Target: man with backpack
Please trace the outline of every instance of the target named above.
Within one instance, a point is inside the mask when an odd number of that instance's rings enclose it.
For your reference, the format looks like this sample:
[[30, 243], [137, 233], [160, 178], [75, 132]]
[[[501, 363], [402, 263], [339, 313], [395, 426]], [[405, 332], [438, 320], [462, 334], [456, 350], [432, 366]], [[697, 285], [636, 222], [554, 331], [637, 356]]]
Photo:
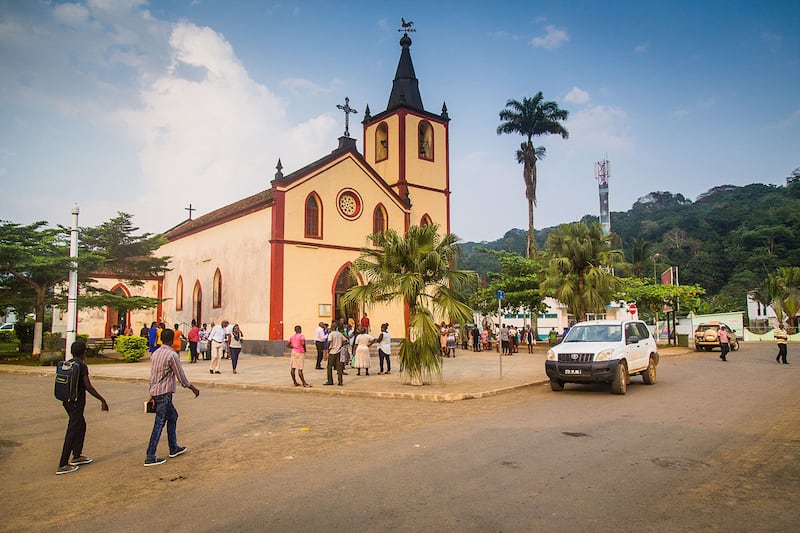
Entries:
[[61, 362], [57, 371], [55, 391], [56, 397], [61, 399], [69, 418], [57, 475], [66, 474], [78, 470], [79, 466], [91, 463], [92, 459], [82, 455], [82, 451], [86, 432], [86, 422], [84, 416], [87, 391], [101, 402], [101, 410], [107, 412], [109, 408], [107, 402], [96, 390], [90, 382], [88, 367], [85, 361], [86, 343], [82, 341], [76, 341], [71, 345], [70, 350], [74, 360]]

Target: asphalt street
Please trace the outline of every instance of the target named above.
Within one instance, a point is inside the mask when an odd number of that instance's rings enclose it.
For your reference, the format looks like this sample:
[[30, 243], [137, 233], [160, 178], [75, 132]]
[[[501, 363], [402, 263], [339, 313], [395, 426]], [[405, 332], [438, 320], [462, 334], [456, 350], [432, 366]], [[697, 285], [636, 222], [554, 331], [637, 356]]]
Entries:
[[[90, 402], [86, 451], [96, 462], [67, 477], [53, 475], [67, 416], [51, 396], [52, 382], [48, 376], [0, 375], [10, 406], [3, 414], [0, 481], [6, 489], [4, 530], [133, 531], [594, 531], [605, 528], [644, 531], [774, 531], [795, 529], [800, 491], [800, 408], [797, 403], [799, 366], [775, 364], [772, 345], [746, 345], [723, 363], [715, 352], [662, 358], [656, 385], [647, 387], [635, 376], [626, 396], [611, 395], [606, 386], [568, 385], [564, 392], [551, 392], [545, 383], [501, 395], [450, 403], [241, 390], [206, 390], [197, 400], [178, 392], [179, 439], [190, 451], [155, 468], [141, 467], [151, 419], [141, 411], [140, 383], [97, 381], [112, 407], [109, 414]], [[63, 507], [66, 495], [80, 495], [81, 511]]]

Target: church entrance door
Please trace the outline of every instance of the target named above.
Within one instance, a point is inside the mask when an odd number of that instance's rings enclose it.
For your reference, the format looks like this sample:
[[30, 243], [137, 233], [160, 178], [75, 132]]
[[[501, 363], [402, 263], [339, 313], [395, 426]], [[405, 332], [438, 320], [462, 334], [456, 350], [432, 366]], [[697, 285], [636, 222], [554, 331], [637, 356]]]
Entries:
[[198, 280], [195, 284], [193, 292], [192, 307], [192, 316], [193, 320], [196, 320], [198, 327], [202, 325], [202, 290]]
[[335, 308], [333, 316], [336, 320], [340, 320], [349, 321], [351, 318], [357, 325], [360, 315], [357, 303], [344, 306], [341, 303], [341, 296], [345, 294], [347, 290], [357, 284], [352, 275], [349, 266], [341, 269], [335, 281], [334, 288], [334, 304]]

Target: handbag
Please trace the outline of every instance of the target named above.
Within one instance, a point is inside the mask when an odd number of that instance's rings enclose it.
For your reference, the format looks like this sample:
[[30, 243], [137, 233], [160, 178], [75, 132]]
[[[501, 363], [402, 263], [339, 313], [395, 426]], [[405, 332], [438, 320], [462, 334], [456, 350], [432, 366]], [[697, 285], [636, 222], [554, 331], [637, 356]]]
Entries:
[[154, 413], [156, 412], [156, 408], [155, 401], [151, 395], [144, 403], [144, 412], [147, 413]]

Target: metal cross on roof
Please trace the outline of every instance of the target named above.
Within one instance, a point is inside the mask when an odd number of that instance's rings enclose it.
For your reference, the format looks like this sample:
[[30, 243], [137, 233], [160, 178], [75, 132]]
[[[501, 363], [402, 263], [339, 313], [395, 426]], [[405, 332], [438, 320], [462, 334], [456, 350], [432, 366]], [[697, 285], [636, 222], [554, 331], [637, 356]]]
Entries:
[[345, 114], [345, 127], [344, 136], [349, 138], [349, 114], [355, 114], [359, 112], [349, 106], [349, 97], [345, 97], [345, 102], [344, 106], [340, 105], [337, 105], [337, 108], [343, 110]]
[[192, 214], [196, 209], [192, 207], [192, 206], [191, 202], [189, 205], [185, 210], [189, 211], [189, 220], [192, 220]]

